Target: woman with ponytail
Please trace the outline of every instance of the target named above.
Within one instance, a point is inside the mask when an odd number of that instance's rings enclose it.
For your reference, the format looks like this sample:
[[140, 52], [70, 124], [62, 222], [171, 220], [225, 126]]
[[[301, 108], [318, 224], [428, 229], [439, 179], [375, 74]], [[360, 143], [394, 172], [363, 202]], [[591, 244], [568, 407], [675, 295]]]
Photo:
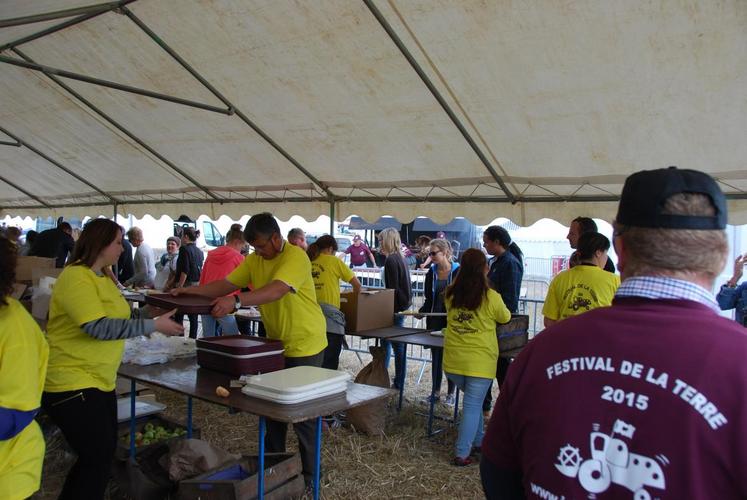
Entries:
[[323, 235], [307, 247], [307, 254], [311, 262], [312, 270], [312, 276], [315, 286], [317, 301], [321, 307], [327, 323], [327, 340], [328, 344], [324, 352], [323, 368], [337, 370], [339, 363], [339, 357], [343, 346], [345, 331], [345, 319], [343, 314], [340, 310], [340, 280], [352, 284], [354, 293], [359, 293], [361, 289], [361, 284], [352, 271], [344, 262], [335, 256], [338, 249], [337, 239], [329, 235]]

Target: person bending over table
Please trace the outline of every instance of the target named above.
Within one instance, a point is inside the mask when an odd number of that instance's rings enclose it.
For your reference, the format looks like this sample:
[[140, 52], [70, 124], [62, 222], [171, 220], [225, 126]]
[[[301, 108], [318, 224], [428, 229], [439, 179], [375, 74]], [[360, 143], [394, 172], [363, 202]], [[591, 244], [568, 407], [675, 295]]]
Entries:
[[[212, 282], [201, 286], [172, 290], [172, 295], [191, 294], [215, 298], [211, 312], [214, 317], [219, 318], [237, 310], [242, 304], [259, 306], [268, 337], [283, 342], [286, 368], [301, 366], [322, 366], [326, 344], [326, 320], [317, 302], [312, 274], [311, 263], [303, 250], [286, 242], [281, 235], [277, 222], [271, 213], [261, 213], [251, 217], [244, 230], [245, 238], [255, 249], [226, 279]], [[315, 428], [312, 420], [293, 424], [298, 438], [305, 480], [309, 484], [313, 475], [315, 455]], [[288, 424], [267, 419], [267, 432], [265, 441], [268, 452], [284, 452]], [[253, 284], [254, 290], [233, 296], [225, 296], [249, 284]]]
[[326, 321], [327, 342], [322, 367], [337, 370], [339, 366], [339, 358], [344, 341], [345, 329], [345, 316], [340, 310], [340, 281], [350, 283], [355, 294], [359, 294], [362, 286], [349, 267], [340, 259], [335, 256], [338, 249], [337, 239], [329, 235], [323, 235], [308, 247], [307, 254], [311, 262], [313, 279], [316, 292], [316, 298], [323, 311]]
[[[157, 331], [167, 335], [183, 335], [183, 327], [171, 319], [174, 310], [155, 319], [131, 318], [130, 308], [118, 289], [102, 272], [103, 268], [116, 263], [123, 250], [122, 232], [116, 223], [107, 219], [95, 219], [86, 224], [75, 246], [70, 262], [57, 279], [51, 298], [47, 334], [49, 346], [49, 361], [42, 403], [45, 411], [58, 426], [78, 457], [66, 478], [59, 499], [100, 499], [104, 496], [117, 443], [117, 411], [115, 389], [116, 373], [121, 361], [126, 339]], [[158, 310], [145, 308], [134, 310], [136, 315]]]
[[490, 287], [487, 278], [488, 267], [486, 258], [482, 251], [472, 248], [465, 251], [461, 259], [461, 266], [453, 283], [446, 289], [445, 296], [447, 315], [447, 326], [444, 338], [444, 370], [447, 376], [464, 393], [462, 418], [460, 422], [455, 449], [454, 466], [466, 466], [473, 462], [471, 455], [479, 450], [483, 436], [483, 414], [481, 410], [484, 397], [494, 378], [499, 351], [496, 333], [496, 323], [507, 323], [511, 316], [500, 295]]
[[38, 325], [22, 305], [9, 295], [13, 290], [17, 257], [17, 246], [7, 239], [0, 236], [0, 498], [14, 500], [28, 498], [39, 489], [45, 449], [44, 437], [34, 418], [39, 408], [47, 366], [48, 354], [47, 343]]
[[[434, 239], [429, 241], [427, 256], [433, 263], [430, 267], [425, 277], [424, 290], [424, 303], [418, 311], [422, 313], [445, 313], [444, 294], [445, 289], [451, 284], [458, 271], [460, 264], [453, 261], [451, 245], [446, 239]], [[432, 347], [432, 387], [431, 394], [427, 399], [427, 403], [439, 401], [443, 375], [443, 348]], [[441, 330], [447, 326], [446, 318], [437, 316], [426, 316], [426, 326], [430, 331]], [[455, 384], [447, 378], [447, 391], [446, 405], [453, 406], [455, 401]]]

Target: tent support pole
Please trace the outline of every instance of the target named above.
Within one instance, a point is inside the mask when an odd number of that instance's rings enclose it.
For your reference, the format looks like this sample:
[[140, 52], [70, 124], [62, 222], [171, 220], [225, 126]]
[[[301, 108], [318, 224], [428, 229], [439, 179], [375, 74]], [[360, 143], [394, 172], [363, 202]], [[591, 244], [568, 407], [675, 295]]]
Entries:
[[[217, 196], [205, 187], [158, 152], [129, 130], [101, 110], [57, 77], [51, 74], [45, 73], [46, 76], [70, 94], [76, 99], [142, 147], [152, 154], [178, 174], [215, 200], [220, 200]], [[32, 62], [34, 61], [18, 49], [14, 47], [13, 52], [26, 61]]]
[[335, 204], [334, 200], [330, 200], [330, 235], [334, 236], [335, 214]]

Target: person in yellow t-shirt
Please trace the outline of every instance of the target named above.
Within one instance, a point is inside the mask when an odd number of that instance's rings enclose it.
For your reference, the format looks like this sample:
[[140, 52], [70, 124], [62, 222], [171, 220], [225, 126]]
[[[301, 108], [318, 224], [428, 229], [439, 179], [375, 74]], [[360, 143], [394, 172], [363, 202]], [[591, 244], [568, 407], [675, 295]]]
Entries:
[[[326, 320], [317, 301], [309, 258], [302, 249], [288, 243], [282, 237], [277, 221], [270, 213], [260, 213], [251, 217], [244, 230], [245, 240], [256, 249], [225, 279], [199, 286], [172, 290], [173, 295], [187, 294], [214, 297], [212, 314], [216, 319], [235, 311], [243, 305], [254, 305], [259, 307], [268, 338], [283, 342], [286, 369], [297, 366], [321, 366], [326, 345]], [[313, 475], [315, 443], [315, 428], [311, 420], [293, 424], [299, 441], [304, 476], [308, 483]], [[267, 419], [267, 432], [265, 441], [268, 452], [285, 452], [287, 423]], [[226, 296], [250, 284], [254, 287], [252, 291]]]
[[482, 403], [495, 375], [498, 350], [496, 323], [507, 323], [512, 316], [499, 294], [490, 287], [487, 277], [488, 267], [485, 255], [479, 249], [467, 249], [462, 256], [459, 271], [451, 285], [446, 288], [445, 301], [447, 316], [447, 325], [444, 338], [444, 351], [443, 368], [447, 376], [463, 393], [463, 413], [455, 446], [454, 464], [458, 466], [470, 465], [473, 448], [479, 448], [483, 435], [483, 422]]
[[327, 342], [322, 367], [337, 370], [339, 366], [339, 357], [344, 343], [345, 327], [345, 318], [340, 309], [340, 280], [352, 284], [354, 293], [359, 294], [362, 286], [349, 267], [340, 259], [336, 257], [338, 246], [336, 239], [329, 235], [323, 235], [307, 247], [307, 254], [311, 262], [313, 279], [316, 292], [316, 298], [323, 311], [326, 320]]
[[580, 314], [589, 310], [610, 305], [620, 284], [619, 276], [604, 270], [607, 260], [607, 255], [610, 245], [608, 238], [598, 232], [588, 232], [581, 235], [578, 239], [576, 254], [578, 261], [577, 265], [556, 275], [550, 284], [543, 308], [544, 326], [548, 327], [557, 321]]
[[132, 318], [130, 308], [117, 287], [103, 272], [106, 266], [115, 265], [123, 250], [121, 227], [109, 219], [94, 219], [86, 224], [75, 246], [70, 262], [57, 279], [51, 297], [47, 333], [49, 360], [42, 403], [46, 412], [58, 426], [77, 455], [77, 460], [67, 475], [60, 498], [79, 499], [100, 499], [104, 496], [116, 447], [117, 433], [117, 410], [114, 390], [117, 370], [121, 361], [125, 339], [157, 331], [169, 335], [183, 334], [183, 327], [172, 320], [174, 310], [155, 319], [146, 319], [138, 316], [152, 311], [147, 308], [135, 310], [138, 317]]
[[0, 237], [0, 498], [14, 500], [28, 498], [39, 489], [45, 449], [44, 437], [34, 418], [39, 409], [48, 359], [48, 347], [40, 328], [24, 307], [9, 295], [13, 290], [17, 257], [17, 246], [5, 237]]

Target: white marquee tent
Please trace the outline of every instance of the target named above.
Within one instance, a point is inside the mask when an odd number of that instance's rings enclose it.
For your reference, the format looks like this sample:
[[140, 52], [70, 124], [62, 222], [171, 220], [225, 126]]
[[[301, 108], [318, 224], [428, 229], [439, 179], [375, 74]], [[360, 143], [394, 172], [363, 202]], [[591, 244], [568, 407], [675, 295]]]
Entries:
[[169, 214], [238, 216], [268, 210], [285, 219], [296, 213], [312, 220], [322, 213], [340, 220], [353, 213], [372, 221], [384, 213], [406, 221], [423, 214], [443, 223], [460, 214], [482, 224], [502, 215], [525, 226], [544, 216], [564, 221], [580, 214], [612, 219], [624, 177], [637, 170], [672, 165], [705, 170], [717, 178], [730, 199], [730, 223], [747, 223], [747, 1], [631, 0], [524, 1], [480, 0], [127, 0], [90, 5], [91, 0], [2, 0], [0, 8], [0, 215]]

